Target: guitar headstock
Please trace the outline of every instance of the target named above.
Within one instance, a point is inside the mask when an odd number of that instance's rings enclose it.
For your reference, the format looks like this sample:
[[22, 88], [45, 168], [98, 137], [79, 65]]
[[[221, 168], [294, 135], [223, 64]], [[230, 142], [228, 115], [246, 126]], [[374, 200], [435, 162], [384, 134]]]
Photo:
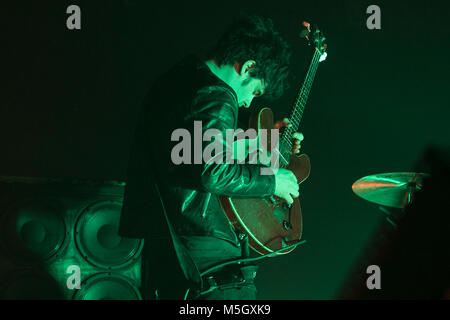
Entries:
[[309, 45], [314, 45], [315, 47], [321, 54], [319, 61], [320, 62], [325, 60], [327, 56], [326, 50], [328, 45], [325, 42], [326, 38], [323, 34], [319, 29], [317, 25], [311, 25], [309, 22], [303, 21], [301, 30], [300, 37], [306, 39]]

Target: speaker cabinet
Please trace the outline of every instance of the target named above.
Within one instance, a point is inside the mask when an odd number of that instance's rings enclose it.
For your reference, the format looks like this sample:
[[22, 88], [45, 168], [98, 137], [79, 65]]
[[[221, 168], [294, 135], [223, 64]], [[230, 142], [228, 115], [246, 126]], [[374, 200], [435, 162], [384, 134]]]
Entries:
[[141, 283], [140, 275], [143, 240], [123, 238], [117, 234], [118, 230], [125, 183], [114, 181], [102, 181], [9, 177], [0, 177], [0, 299], [85, 299], [89, 300], [110, 299], [141, 299], [140, 287]]

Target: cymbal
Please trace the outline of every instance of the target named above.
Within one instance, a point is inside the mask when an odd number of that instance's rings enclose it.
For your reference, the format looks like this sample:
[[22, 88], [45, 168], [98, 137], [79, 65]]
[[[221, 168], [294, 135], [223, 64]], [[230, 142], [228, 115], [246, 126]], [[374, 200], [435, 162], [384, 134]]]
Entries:
[[403, 208], [408, 204], [412, 202], [415, 192], [419, 190], [423, 187], [423, 179], [430, 175], [426, 173], [404, 172], [399, 172], [395, 173], [384, 173], [366, 176], [354, 182], [352, 186], [352, 189], [355, 194], [364, 199], [374, 203], [389, 207]]

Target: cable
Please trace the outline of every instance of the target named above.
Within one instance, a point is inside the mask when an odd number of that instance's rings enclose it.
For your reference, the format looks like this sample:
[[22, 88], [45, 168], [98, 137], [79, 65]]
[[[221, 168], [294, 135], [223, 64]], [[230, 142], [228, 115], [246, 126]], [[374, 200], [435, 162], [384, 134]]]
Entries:
[[[245, 262], [252, 262], [260, 260], [278, 253], [280, 252], [302, 244], [306, 243], [306, 240], [302, 240], [297, 242], [293, 244], [282, 248], [270, 253], [254, 258], [242, 258], [229, 261], [216, 265], [207, 269], [200, 274], [201, 277], [217, 269], [219, 269], [225, 266], [233, 264], [239, 264]], [[185, 295], [184, 300], [187, 300], [188, 295], [190, 290], [190, 288], [188, 288]]]
[[288, 249], [305, 243], [306, 241], [307, 240], [303, 240], [297, 242], [293, 244], [282, 248], [273, 252], [254, 258], [243, 258], [225, 262], [214, 266], [204, 271], [200, 274], [202, 276], [227, 265], [238, 263], [246, 262], [250, 262], [257, 261], [275, 254]]

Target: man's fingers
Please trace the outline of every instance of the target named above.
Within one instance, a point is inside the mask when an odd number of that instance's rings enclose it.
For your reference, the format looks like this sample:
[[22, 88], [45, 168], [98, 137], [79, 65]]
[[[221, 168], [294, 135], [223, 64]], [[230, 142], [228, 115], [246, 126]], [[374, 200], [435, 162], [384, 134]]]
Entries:
[[294, 182], [297, 186], [298, 185], [298, 181], [297, 178], [293, 172], [289, 170], [289, 177], [293, 183]]
[[293, 203], [293, 199], [288, 193], [284, 198], [288, 204], [289, 205], [291, 205]]
[[289, 185], [289, 193], [292, 194], [299, 191], [299, 185], [296, 181], [292, 181]]
[[274, 129], [280, 129], [283, 125], [282, 121], [276, 121], [274, 124]]
[[292, 137], [297, 140], [300, 141], [304, 140], [304, 135], [300, 132], [296, 132], [292, 134]]
[[294, 144], [292, 149], [292, 153], [294, 154], [298, 154], [300, 151], [301, 146], [301, 142], [304, 138], [303, 134], [299, 132], [296, 132], [292, 134], [292, 136], [294, 139]]
[[282, 121], [283, 126], [289, 127], [293, 126], [292, 125], [289, 119], [288, 118], [284, 118]]
[[288, 118], [284, 118], [284, 119], [276, 121], [274, 124], [274, 129], [280, 129], [282, 127], [291, 127], [292, 125], [289, 119]]
[[283, 199], [290, 205], [293, 203], [293, 197], [298, 197], [299, 193], [299, 187], [297, 178], [293, 172], [289, 170], [285, 169], [279, 169], [275, 177], [276, 180], [275, 195]]

